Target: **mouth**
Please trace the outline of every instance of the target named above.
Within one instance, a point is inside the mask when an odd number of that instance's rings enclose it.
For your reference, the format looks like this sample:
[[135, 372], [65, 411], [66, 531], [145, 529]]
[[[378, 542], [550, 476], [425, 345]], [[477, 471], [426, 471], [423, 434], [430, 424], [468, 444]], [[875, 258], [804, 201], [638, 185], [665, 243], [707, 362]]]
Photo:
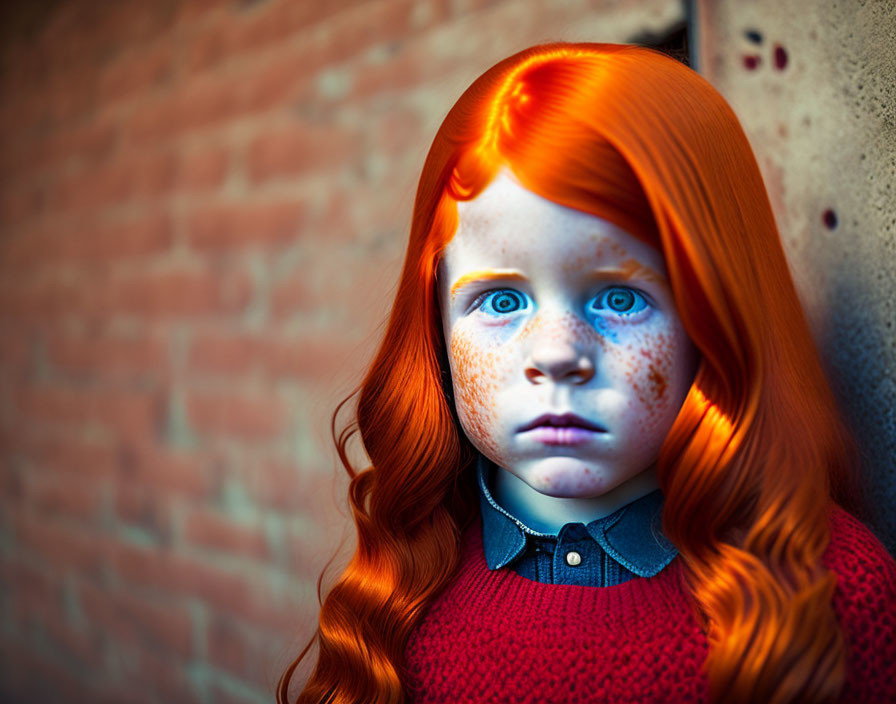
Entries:
[[521, 427], [518, 432], [525, 432], [539, 428], [553, 428], [557, 429], [568, 428], [574, 428], [586, 430], [592, 432], [607, 432], [605, 428], [589, 421], [573, 413], [566, 413], [561, 415], [553, 414], [544, 414], [536, 418], [529, 423]]

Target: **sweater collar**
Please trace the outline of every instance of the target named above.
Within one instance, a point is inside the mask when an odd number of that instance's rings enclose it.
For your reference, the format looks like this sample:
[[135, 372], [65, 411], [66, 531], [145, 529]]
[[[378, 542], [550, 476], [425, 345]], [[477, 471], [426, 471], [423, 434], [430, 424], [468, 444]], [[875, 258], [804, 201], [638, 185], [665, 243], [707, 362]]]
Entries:
[[[663, 534], [661, 528], [662, 492], [658, 489], [584, 526], [591, 536], [613, 559], [636, 575], [643, 577], [654, 576], [670, 563], [678, 553], [675, 547]], [[488, 567], [493, 570], [503, 567], [514, 561], [524, 550], [531, 538], [556, 538], [556, 535], [541, 533], [531, 529], [509, 513], [495, 501], [489, 489], [496, 466], [480, 454], [477, 469], [483, 536], [483, 549]]]

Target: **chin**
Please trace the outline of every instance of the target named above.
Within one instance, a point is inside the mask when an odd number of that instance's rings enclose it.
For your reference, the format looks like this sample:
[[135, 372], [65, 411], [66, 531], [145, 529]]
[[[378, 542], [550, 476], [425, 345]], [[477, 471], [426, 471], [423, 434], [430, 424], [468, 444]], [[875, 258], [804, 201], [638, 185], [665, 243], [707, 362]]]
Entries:
[[580, 498], [600, 496], [614, 487], [608, 485], [606, 475], [592, 462], [573, 457], [564, 457], [560, 456], [533, 461], [519, 476], [534, 489], [543, 494], [559, 498]]

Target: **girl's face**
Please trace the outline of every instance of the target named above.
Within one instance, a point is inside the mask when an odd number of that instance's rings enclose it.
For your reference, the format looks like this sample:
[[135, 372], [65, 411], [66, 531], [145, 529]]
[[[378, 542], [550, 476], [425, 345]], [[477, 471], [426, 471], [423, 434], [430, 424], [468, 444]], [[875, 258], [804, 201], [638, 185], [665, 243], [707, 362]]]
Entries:
[[696, 370], [697, 354], [681, 323], [668, 283], [662, 254], [606, 220], [553, 203], [525, 189], [506, 169], [475, 200], [458, 203], [459, 226], [444, 251], [439, 273], [439, 295], [457, 413], [468, 439], [487, 457], [541, 493], [556, 497], [598, 497], [653, 468], [660, 448], [682, 404]]

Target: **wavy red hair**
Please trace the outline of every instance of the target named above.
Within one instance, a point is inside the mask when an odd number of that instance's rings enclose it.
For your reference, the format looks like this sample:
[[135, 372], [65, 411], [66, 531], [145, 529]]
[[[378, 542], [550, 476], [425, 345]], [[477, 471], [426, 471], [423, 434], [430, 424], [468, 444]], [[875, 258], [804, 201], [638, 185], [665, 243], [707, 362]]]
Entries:
[[[533, 47], [495, 65], [472, 84], [445, 118], [426, 159], [416, 197], [407, 253], [390, 319], [381, 346], [359, 390], [356, 422], [333, 437], [351, 481], [349, 496], [358, 534], [358, 550], [321, 607], [316, 668], [296, 701], [300, 703], [402, 703], [402, 672], [404, 644], [433, 598], [447, 585], [459, 560], [459, 537], [477, 511], [467, 474], [475, 454], [454, 417], [435, 284], [439, 255], [457, 228], [457, 201], [475, 198], [504, 165], [531, 191], [562, 205], [607, 218], [662, 250], [681, 319], [702, 358], [696, 376], [658, 458], [659, 481], [665, 496], [663, 527], [678, 549], [695, 609], [711, 644], [706, 668], [714, 701], [774, 703], [835, 700], [845, 681], [845, 644], [831, 605], [835, 576], [820, 563], [829, 538], [827, 515], [832, 497], [854, 509], [852, 441], [840, 421], [789, 272], [769, 200], [751, 148], [732, 109], [708, 82], [678, 61], [648, 49], [622, 45], [557, 43]], [[358, 430], [371, 465], [358, 472], [347, 458], [346, 444]], [[307, 647], [281, 677], [276, 697], [285, 704], [289, 682]]]

